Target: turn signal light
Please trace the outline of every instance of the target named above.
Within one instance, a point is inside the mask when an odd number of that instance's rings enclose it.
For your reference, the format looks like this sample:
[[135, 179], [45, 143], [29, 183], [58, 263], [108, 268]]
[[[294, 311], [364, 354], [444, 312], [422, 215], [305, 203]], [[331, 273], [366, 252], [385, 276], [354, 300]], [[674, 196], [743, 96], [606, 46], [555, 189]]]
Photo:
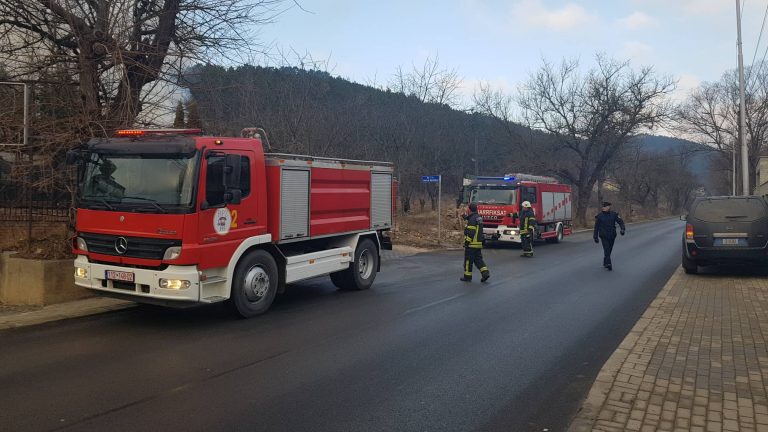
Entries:
[[686, 224], [686, 231], [685, 236], [686, 234], [686, 239], [693, 240], [694, 236], [694, 230], [692, 225], [690, 224]]

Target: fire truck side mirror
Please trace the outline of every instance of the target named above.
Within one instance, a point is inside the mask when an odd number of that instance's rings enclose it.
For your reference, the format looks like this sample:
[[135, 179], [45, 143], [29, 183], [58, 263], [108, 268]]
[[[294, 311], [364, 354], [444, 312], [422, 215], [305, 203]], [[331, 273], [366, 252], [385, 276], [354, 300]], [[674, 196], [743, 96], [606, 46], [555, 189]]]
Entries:
[[225, 191], [224, 196], [224, 200], [226, 203], [235, 205], [240, 204], [242, 197], [241, 182], [242, 160], [242, 156], [237, 154], [227, 154], [225, 158], [224, 173], [224, 177], [223, 181]]
[[240, 204], [242, 199], [242, 190], [238, 189], [229, 189], [225, 194], [224, 198], [226, 203], [236, 205]]
[[227, 154], [226, 156], [224, 170], [224, 178], [223, 180], [225, 189], [240, 189], [240, 183], [242, 167], [242, 156], [237, 154]]

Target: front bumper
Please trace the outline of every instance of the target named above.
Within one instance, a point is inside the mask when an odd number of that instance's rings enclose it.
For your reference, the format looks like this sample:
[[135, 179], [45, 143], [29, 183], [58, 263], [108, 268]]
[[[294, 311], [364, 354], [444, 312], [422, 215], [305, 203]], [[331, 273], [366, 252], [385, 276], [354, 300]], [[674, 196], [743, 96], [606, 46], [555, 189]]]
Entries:
[[[99, 292], [100, 294], [149, 303], [161, 303], [172, 305], [177, 301], [180, 305], [191, 302], [196, 303], [200, 302], [200, 277], [196, 266], [170, 266], [163, 270], [152, 270], [89, 262], [85, 256], [81, 255], [76, 258], [74, 265], [75, 269], [85, 269], [86, 275], [82, 277], [75, 276], [76, 285]], [[110, 281], [105, 278], [107, 270], [126, 272], [134, 274], [134, 283]], [[160, 287], [160, 279], [179, 280], [190, 281], [190, 287], [183, 289], [169, 289]]]
[[489, 227], [484, 227], [483, 231], [486, 237], [487, 238], [495, 241], [517, 243], [521, 243], [521, 239], [519, 229], [514, 227], [509, 227], [502, 225], [497, 226], [499, 227], [487, 228]]

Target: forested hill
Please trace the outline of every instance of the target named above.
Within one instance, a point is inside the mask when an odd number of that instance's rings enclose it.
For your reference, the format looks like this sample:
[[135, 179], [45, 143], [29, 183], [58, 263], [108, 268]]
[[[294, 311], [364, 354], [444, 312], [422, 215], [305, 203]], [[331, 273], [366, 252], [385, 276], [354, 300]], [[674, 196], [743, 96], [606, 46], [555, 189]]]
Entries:
[[192, 67], [183, 77], [206, 130], [213, 133], [236, 134], [244, 127], [261, 126], [268, 132], [272, 145], [280, 151], [321, 156], [390, 161], [394, 162], [401, 185], [401, 199], [408, 200], [414, 192], [423, 190], [419, 182], [420, 175], [443, 174], [445, 191], [456, 191], [464, 174], [475, 174], [476, 158], [478, 175], [498, 175], [509, 172], [533, 172], [539, 174], [552, 174], [551, 169], [572, 156], [562, 151], [554, 151], [547, 145], [548, 135], [511, 123], [505, 123], [487, 116], [460, 111], [443, 104], [426, 103], [416, 97], [359, 84], [323, 72], [292, 68], [271, 68], [252, 66], [229, 68], [212, 65]]

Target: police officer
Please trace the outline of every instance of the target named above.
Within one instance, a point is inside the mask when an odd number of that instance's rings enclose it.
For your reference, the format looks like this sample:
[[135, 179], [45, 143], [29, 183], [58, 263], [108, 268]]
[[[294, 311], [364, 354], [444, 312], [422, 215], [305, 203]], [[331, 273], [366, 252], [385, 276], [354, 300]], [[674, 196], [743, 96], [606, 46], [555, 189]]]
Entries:
[[460, 281], [470, 282], [472, 278], [473, 265], [479, 269], [482, 275], [481, 282], [486, 282], [490, 276], [488, 268], [484, 262], [482, 255], [483, 239], [484, 239], [482, 219], [477, 212], [477, 204], [473, 202], [469, 204], [470, 215], [467, 218], [467, 225], [464, 231], [465, 236], [464, 247], [465, 254], [464, 259], [464, 274]]
[[537, 224], [534, 212], [533, 212], [531, 204], [528, 200], [522, 203], [522, 210], [520, 216], [520, 228], [521, 240], [523, 252], [521, 256], [526, 257], [533, 257], [533, 242], [534, 230]]
[[603, 266], [612, 271], [611, 254], [617, 234], [615, 225], [618, 224], [620, 228], [620, 234], [625, 236], [625, 226], [624, 222], [617, 213], [610, 210], [611, 202], [602, 202], [602, 210], [595, 218], [595, 223], [593, 236], [596, 244], [601, 240], [604, 251], [604, 259]]

